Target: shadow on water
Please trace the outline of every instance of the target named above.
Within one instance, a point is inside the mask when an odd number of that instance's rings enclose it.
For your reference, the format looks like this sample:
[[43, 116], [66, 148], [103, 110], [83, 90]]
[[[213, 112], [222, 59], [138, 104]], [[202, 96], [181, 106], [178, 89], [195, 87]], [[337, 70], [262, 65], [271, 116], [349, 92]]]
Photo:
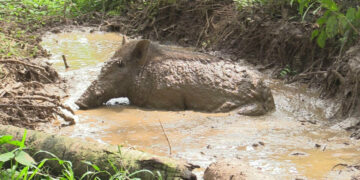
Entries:
[[[323, 127], [336, 107], [330, 102], [318, 99], [318, 94], [310, 90], [304, 85], [287, 85], [267, 77], [266, 82], [272, 89], [277, 108], [275, 112], [259, 117], [248, 117], [230, 113], [205, 113], [189, 111], [170, 111], [148, 110], [130, 106], [106, 106], [96, 109], [76, 112], [78, 119], [76, 125], [70, 127], [62, 128], [59, 133], [66, 135], [104, 143], [132, 146], [138, 149], [161, 155], [168, 155], [169, 150], [167, 141], [159, 123], [161, 121], [171, 144], [173, 157], [182, 158], [199, 165], [203, 168], [198, 171], [199, 175], [210, 163], [222, 158], [231, 159], [239, 159], [255, 167], [260, 168], [265, 172], [281, 179], [301, 178], [314, 179], [322, 179], [328, 176], [333, 167], [339, 163], [350, 164], [360, 161], [359, 155], [360, 145], [348, 138], [348, 133], [339, 130], [335, 131]], [[50, 34], [43, 38], [43, 46], [53, 54], [50, 60], [59, 71], [62, 76], [68, 79], [70, 97], [67, 103], [72, 104], [98, 74], [102, 62], [109, 58], [116, 49], [120, 47], [122, 35], [113, 33], [90, 33], [74, 31], [70, 33]], [[64, 71], [61, 57], [64, 53], [67, 57], [71, 67], [69, 71]]]

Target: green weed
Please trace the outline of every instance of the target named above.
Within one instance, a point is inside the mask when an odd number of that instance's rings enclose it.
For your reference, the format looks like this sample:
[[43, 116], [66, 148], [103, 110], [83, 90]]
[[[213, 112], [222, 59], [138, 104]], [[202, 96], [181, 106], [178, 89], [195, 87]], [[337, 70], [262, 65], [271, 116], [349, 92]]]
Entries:
[[348, 7], [343, 9], [333, 0], [291, 0], [290, 4], [298, 3], [299, 7], [298, 9], [304, 20], [305, 16], [311, 11], [315, 15], [321, 12], [322, 16], [318, 18], [316, 22], [319, 27], [312, 32], [311, 39], [316, 39], [317, 44], [321, 47], [325, 47], [327, 40], [336, 38], [340, 40], [341, 50], [346, 44], [358, 39], [360, 30], [360, 7]]
[[297, 72], [291, 69], [289, 65], [288, 65], [280, 71], [280, 75], [281, 77], [285, 77], [291, 75], [295, 75]]

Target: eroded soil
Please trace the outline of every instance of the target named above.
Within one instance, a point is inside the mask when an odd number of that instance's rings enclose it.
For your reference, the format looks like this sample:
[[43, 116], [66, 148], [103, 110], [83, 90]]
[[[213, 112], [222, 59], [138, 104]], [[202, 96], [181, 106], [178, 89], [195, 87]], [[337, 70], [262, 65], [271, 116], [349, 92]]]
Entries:
[[[92, 110], [76, 112], [77, 117], [76, 125], [57, 130], [53, 129], [48, 131], [57, 131], [63, 135], [72, 136], [105, 143], [126, 145], [161, 155], [169, 155], [169, 147], [166, 137], [167, 136], [171, 145], [171, 152], [173, 157], [186, 159], [190, 162], [202, 166], [197, 171], [199, 177], [211, 162], [221, 159], [239, 159], [256, 168], [260, 168], [264, 172], [277, 178], [284, 179], [304, 178], [309, 179], [337, 179], [342, 178], [349, 179], [349, 176], [337, 176], [344, 166], [335, 166], [340, 163], [349, 165], [359, 163], [359, 158], [360, 145], [349, 138], [349, 134], [345, 131], [328, 128], [328, 120], [337, 107], [332, 102], [318, 99], [318, 94], [304, 85], [296, 84], [288, 85], [276, 80], [270, 79], [265, 75], [265, 81], [273, 91], [277, 111], [264, 116], [254, 117], [243, 116], [232, 113], [211, 114], [189, 111], [161, 111], [137, 108], [128, 105], [108, 106]], [[68, 82], [70, 96], [67, 100], [67, 104], [74, 107], [73, 103], [97, 75], [103, 61], [109, 58], [112, 54], [121, 44], [122, 35], [113, 33], [89, 32], [90, 28], [83, 30], [88, 32], [75, 31], [70, 33], [50, 34], [44, 36], [42, 45], [54, 55], [49, 59]], [[65, 71], [62, 62], [61, 55], [66, 55], [71, 69]], [[161, 129], [160, 120], [166, 134]], [[248, 65], [250, 69], [255, 67]], [[242, 61], [238, 63], [247, 64]]]

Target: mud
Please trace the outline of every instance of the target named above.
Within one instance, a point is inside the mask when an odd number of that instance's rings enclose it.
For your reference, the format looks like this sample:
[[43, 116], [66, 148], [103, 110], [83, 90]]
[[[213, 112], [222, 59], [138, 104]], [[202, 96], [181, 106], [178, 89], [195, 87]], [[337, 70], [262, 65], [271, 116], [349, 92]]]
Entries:
[[268, 175], [263, 175], [261, 169], [256, 169], [246, 164], [240, 160], [229, 160], [227, 161], [220, 161], [213, 163], [205, 170], [204, 175], [204, 180], [223, 180], [227, 179], [242, 180], [252, 180], [261, 179], [272, 180], [276, 179]]
[[[315, 179], [339, 179], [339, 174], [344, 168], [336, 165], [340, 163], [349, 165], [359, 163], [360, 159], [358, 155], [360, 150], [360, 145], [354, 140], [348, 138], [349, 133], [340, 129], [332, 130], [327, 128], [329, 118], [333, 116], [337, 106], [332, 102], [318, 99], [319, 94], [304, 85], [298, 84], [289, 85], [269, 78], [265, 75], [265, 82], [272, 89], [277, 111], [260, 117], [248, 117], [232, 113], [210, 114], [188, 111], [181, 111], [177, 112], [148, 110], [124, 105], [104, 107], [92, 110], [76, 112], [78, 118], [75, 126], [60, 129], [59, 133], [65, 135], [79, 137], [93, 141], [99, 141], [105, 143], [126, 145], [142, 150], [161, 155], [169, 155], [168, 143], [159, 123], [160, 120], [170, 143], [172, 156], [185, 159], [194, 164], [200, 165], [201, 169], [196, 170], [200, 178], [207, 165], [220, 159], [238, 159], [255, 168], [278, 179], [292, 179], [296, 178]], [[93, 65], [98, 63], [98, 58], [91, 58], [83, 60], [84, 64], [76, 68], [65, 71], [61, 63], [56, 66], [62, 76], [67, 78], [70, 86], [68, 104], [72, 105], [74, 101], [96, 76], [99, 72], [100, 65]], [[77, 47], [71, 43], [77, 44], [82, 39], [88, 39], [94, 36], [98, 36], [98, 45], [103, 44], [102, 37], [113, 36], [110, 41], [106, 40], [106, 44], [117, 44], [116, 38], [121, 39], [121, 35], [97, 33], [92, 33], [74, 33], [45, 36], [43, 46], [51, 51], [54, 55], [50, 60], [54, 62], [60, 61], [59, 56]], [[60, 46], [53, 42], [53, 38], [63, 41], [68, 46]], [[75, 53], [74, 60], [69, 60], [70, 65], [78, 59], [84, 55]], [[101, 52], [102, 47], [98, 47], [93, 50], [107, 56], [109, 54]], [[252, 69], [256, 69], [242, 61], [241, 63]], [[348, 180], [351, 175], [340, 177]], [[88, 54], [87, 50], [82, 53]]]

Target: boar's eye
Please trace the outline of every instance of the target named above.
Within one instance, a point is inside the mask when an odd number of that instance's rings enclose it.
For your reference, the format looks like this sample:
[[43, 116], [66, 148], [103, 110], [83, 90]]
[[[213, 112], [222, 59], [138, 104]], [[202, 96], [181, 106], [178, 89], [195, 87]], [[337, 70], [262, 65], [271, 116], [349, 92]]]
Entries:
[[125, 64], [121, 61], [117, 63], [119, 65], [117, 66], [121, 68], [125, 66]]

